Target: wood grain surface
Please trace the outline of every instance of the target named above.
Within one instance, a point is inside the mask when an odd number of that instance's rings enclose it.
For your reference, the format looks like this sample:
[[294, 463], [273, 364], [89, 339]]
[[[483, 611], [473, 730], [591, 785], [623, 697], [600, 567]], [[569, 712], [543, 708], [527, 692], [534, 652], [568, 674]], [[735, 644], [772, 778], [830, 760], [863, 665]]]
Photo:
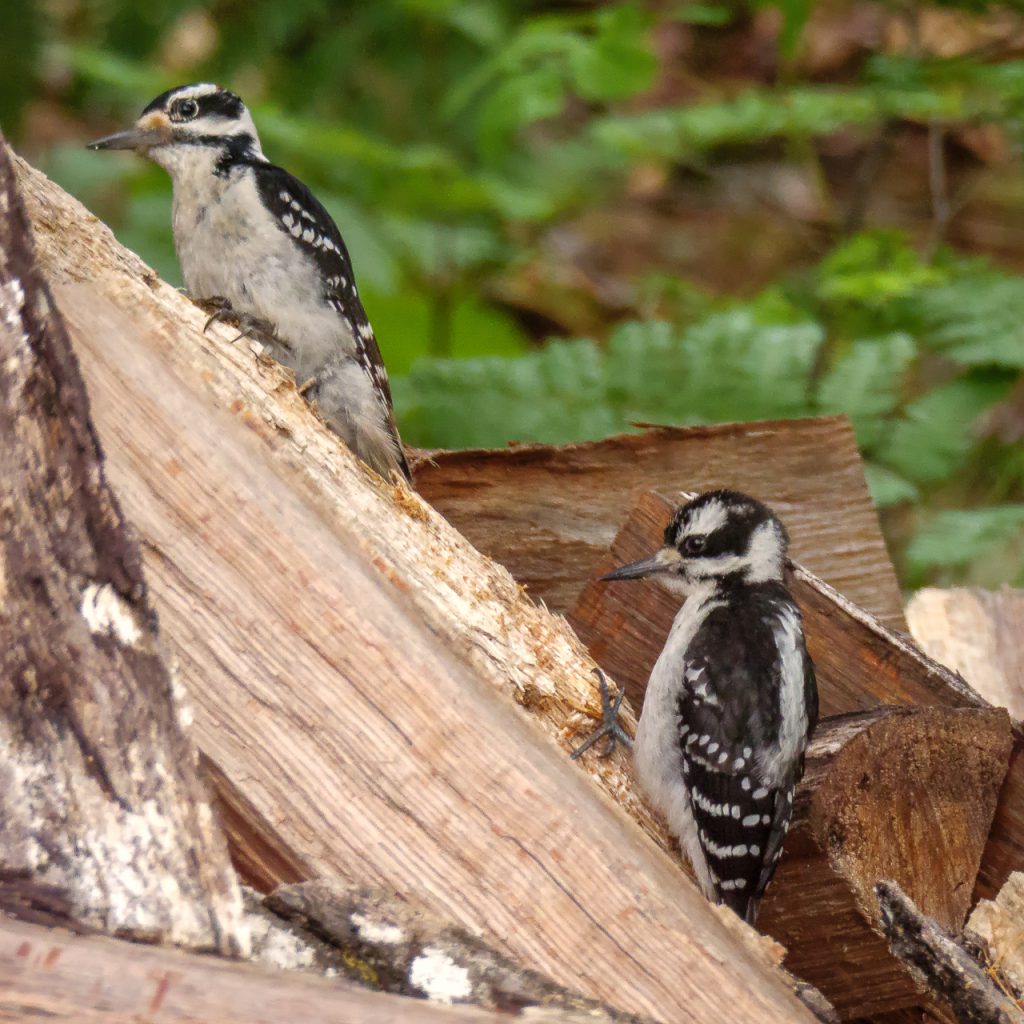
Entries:
[[978, 693], [993, 704], [1006, 707], [1016, 719], [1024, 718], [1024, 590], [1007, 587], [994, 591], [966, 587], [948, 589], [926, 588], [915, 593], [908, 604], [907, 615], [910, 631], [919, 645], [933, 658], [964, 677]]
[[1003, 709], [888, 707], [823, 720], [815, 735], [794, 810], [794, 820], [776, 876], [769, 888], [758, 924], [787, 948], [786, 967], [821, 990], [845, 1019], [874, 1016], [921, 1003], [920, 991], [878, 933], [880, 922], [874, 886], [879, 879], [895, 880], [925, 914], [954, 934], [962, 930], [1012, 745], [1009, 717]]

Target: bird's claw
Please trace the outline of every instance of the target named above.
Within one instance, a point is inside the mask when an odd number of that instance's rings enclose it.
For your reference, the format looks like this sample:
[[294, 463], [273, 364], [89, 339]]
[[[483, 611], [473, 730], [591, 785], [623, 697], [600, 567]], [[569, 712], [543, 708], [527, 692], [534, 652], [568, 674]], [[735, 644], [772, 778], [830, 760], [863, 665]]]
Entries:
[[633, 741], [618, 722], [618, 716], [625, 694], [621, 690], [613, 700], [609, 695], [606, 676], [600, 668], [595, 668], [599, 683], [602, 709], [602, 724], [587, 737], [571, 754], [571, 759], [576, 760], [605, 736], [608, 741], [603, 751], [597, 755], [602, 758], [608, 758], [620, 741], [628, 749], [632, 749]]
[[204, 335], [213, 323], [224, 323], [239, 328], [239, 333], [229, 342], [233, 344], [243, 338], [248, 338], [265, 344], [274, 339], [274, 327], [270, 322], [262, 318], [249, 314], [237, 312], [228, 300], [218, 295], [204, 300], [195, 300], [197, 305], [211, 314], [204, 325], [203, 331]]

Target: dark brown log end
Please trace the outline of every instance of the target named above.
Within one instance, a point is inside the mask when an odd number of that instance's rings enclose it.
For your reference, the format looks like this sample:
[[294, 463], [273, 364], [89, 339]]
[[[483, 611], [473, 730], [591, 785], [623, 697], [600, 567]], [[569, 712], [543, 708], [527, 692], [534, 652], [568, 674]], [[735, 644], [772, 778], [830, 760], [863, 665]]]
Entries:
[[1007, 714], [997, 709], [884, 708], [823, 721], [812, 745], [785, 854], [762, 909], [758, 924], [787, 948], [786, 968], [822, 989], [844, 1017], [868, 1016], [919, 1004], [917, 990], [881, 940], [874, 886], [881, 879], [894, 879], [947, 928], [958, 932], [964, 921], [1007, 763], [1012, 738]]

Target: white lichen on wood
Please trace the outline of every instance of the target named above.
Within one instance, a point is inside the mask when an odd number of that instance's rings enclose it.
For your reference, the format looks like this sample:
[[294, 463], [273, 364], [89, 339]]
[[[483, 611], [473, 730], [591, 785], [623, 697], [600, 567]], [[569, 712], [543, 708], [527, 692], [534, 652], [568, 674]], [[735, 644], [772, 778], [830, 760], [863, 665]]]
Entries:
[[472, 994], [472, 986], [469, 971], [455, 962], [447, 953], [435, 947], [427, 947], [413, 960], [409, 970], [409, 981], [413, 987], [423, 992], [429, 1000], [445, 1004], [451, 1004], [469, 999]]
[[367, 915], [355, 911], [350, 914], [350, 919], [355, 928], [360, 939], [368, 943], [389, 945], [402, 943], [406, 941], [406, 936], [402, 929], [390, 922], [370, 919]]
[[135, 647], [143, 640], [143, 630], [133, 609], [114, 589], [109, 583], [90, 583], [82, 590], [81, 613], [90, 630], [93, 634], [110, 636], [126, 647]]

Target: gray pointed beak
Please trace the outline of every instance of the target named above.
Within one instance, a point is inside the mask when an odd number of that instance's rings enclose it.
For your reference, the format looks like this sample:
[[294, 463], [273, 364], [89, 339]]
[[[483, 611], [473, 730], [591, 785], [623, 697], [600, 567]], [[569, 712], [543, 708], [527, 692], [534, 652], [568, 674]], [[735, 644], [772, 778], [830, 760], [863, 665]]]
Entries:
[[87, 144], [87, 148], [91, 150], [135, 150], [147, 148], [156, 145], [166, 140], [163, 133], [156, 130], [133, 127], [126, 130], [103, 137]]
[[638, 579], [657, 574], [671, 571], [678, 565], [681, 560], [679, 553], [673, 548], [669, 547], [661, 549], [652, 556], [620, 567], [600, 577], [600, 581], [613, 581]]

